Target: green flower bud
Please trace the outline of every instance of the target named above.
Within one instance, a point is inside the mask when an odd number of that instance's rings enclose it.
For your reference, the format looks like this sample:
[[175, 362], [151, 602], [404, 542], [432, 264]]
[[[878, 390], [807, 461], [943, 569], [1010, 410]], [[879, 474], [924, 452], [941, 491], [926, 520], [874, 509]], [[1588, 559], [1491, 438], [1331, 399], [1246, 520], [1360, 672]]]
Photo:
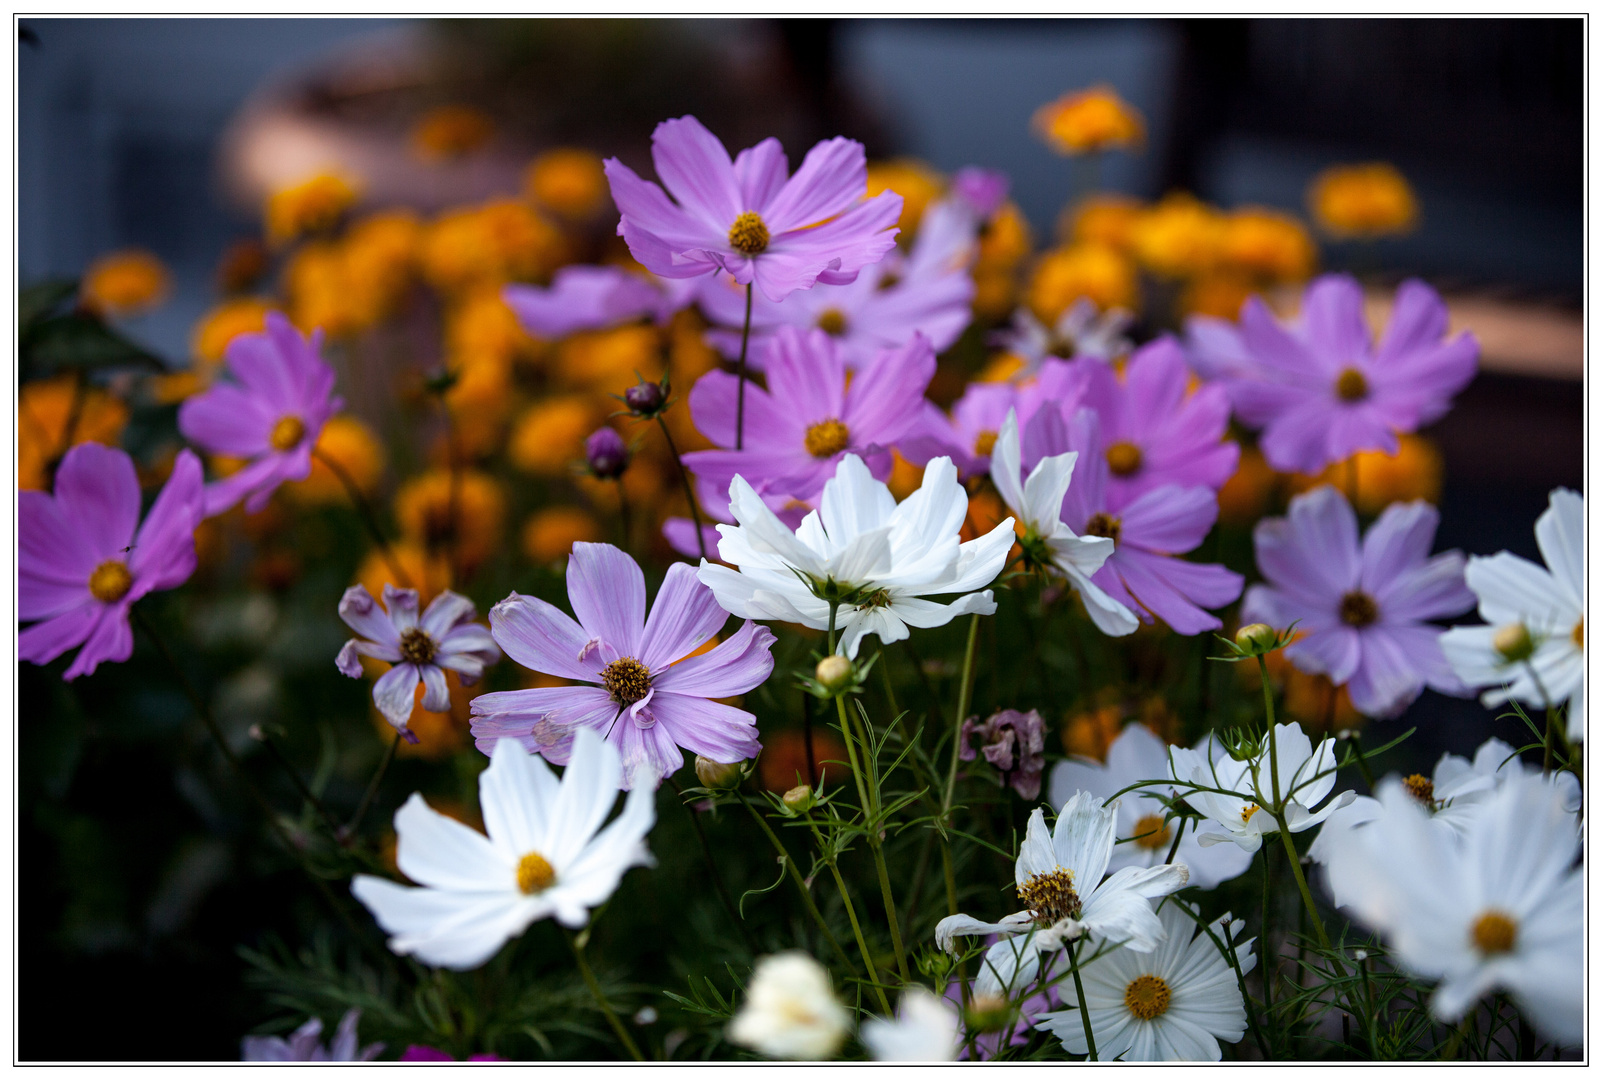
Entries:
[[836, 693], [846, 688], [849, 684], [853, 673], [851, 660], [844, 656], [835, 654], [826, 657], [817, 664], [815, 671], [815, 680], [827, 690]]
[[703, 787], [714, 791], [731, 790], [738, 786], [744, 775], [743, 762], [722, 763], [697, 755], [694, 766], [697, 777]]
[[1493, 646], [1508, 663], [1515, 663], [1528, 659], [1534, 653], [1534, 643], [1527, 628], [1522, 623], [1511, 623], [1498, 628], [1492, 639]]
[[1235, 636], [1235, 644], [1252, 655], [1262, 655], [1274, 649], [1278, 636], [1273, 627], [1259, 622], [1240, 627]]
[[810, 785], [801, 784], [785, 792], [781, 800], [787, 810], [795, 814], [803, 813], [811, 809], [816, 803], [816, 798]]

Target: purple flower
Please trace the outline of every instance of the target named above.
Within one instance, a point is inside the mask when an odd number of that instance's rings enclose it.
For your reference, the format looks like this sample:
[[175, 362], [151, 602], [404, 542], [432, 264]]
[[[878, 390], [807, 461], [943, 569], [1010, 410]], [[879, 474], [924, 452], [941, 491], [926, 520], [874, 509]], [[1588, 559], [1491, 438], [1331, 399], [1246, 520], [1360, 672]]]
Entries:
[[[1004, 780], [1024, 799], [1033, 800], [1039, 796], [1044, 765], [1044, 724], [1037, 710], [1025, 713], [1010, 709], [999, 711], [981, 723], [976, 716], [963, 721], [959, 739], [959, 759], [974, 760], [981, 749], [986, 760], [1003, 775]], [[970, 740], [977, 735], [982, 746], [977, 751]]]
[[557, 271], [549, 288], [519, 284], [507, 285], [502, 292], [503, 299], [529, 333], [544, 339], [557, 339], [578, 331], [605, 329], [651, 316], [661, 323], [691, 300], [689, 289], [665, 289], [637, 274], [615, 266], [572, 265]]
[[325, 1048], [321, 1043], [322, 1021], [315, 1017], [308, 1020], [291, 1034], [287, 1039], [275, 1036], [247, 1036], [242, 1039], [241, 1056], [243, 1061], [279, 1062], [341, 1062], [370, 1061], [385, 1048], [381, 1041], [358, 1049], [357, 1025], [361, 1014], [360, 1008], [351, 1008], [343, 1017], [332, 1042]]
[[1259, 298], [1250, 298], [1242, 309], [1237, 351], [1216, 326], [1205, 326], [1201, 366], [1223, 374], [1237, 413], [1243, 422], [1263, 429], [1260, 445], [1269, 463], [1279, 471], [1313, 474], [1360, 451], [1377, 449], [1395, 455], [1398, 432], [1409, 432], [1446, 414], [1453, 396], [1473, 378], [1480, 346], [1471, 332], [1447, 340], [1448, 311], [1438, 295], [1420, 281], [1406, 281], [1399, 287], [1389, 325], [1376, 348], [1365, 320], [1362, 289], [1352, 277], [1330, 274], [1314, 281], [1304, 294], [1300, 319], [1292, 326], [1281, 325]]
[[919, 466], [938, 456], [950, 456], [964, 478], [989, 471], [991, 452], [1009, 411], [1016, 410], [1024, 442], [1024, 457], [1031, 466], [1041, 458], [1061, 451], [1030, 444], [1041, 431], [1029, 423], [1040, 408], [1048, 405], [1058, 412], [1073, 413], [1082, 398], [1090, 367], [1047, 357], [1033, 378], [1023, 382], [972, 382], [953, 407], [949, 418], [930, 402], [925, 402], [918, 422], [897, 447], [908, 461]]
[[657, 184], [645, 181], [615, 158], [606, 161], [606, 172], [621, 218], [618, 228], [636, 259], [649, 270], [665, 278], [692, 278], [721, 268], [742, 285], [753, 283], [769, 300], [780, 301], [797, 289], [850, 282], [863, 266], [879, 261], [894, 244], [902, 198], [888, 191], [866, 201], [866, 162], [862, 144], [839, 137], [815, 145], [792, 178], [780, 142], [770, 137], [731, 161], [725, 146], [692, 116], [660, 123], [653, 134], [653, 163], [674, 204]]
[[585, 442], [586, 463], [595, 477], [602, 479], [617, 479], [624, 473], [629, 463], [629, 451], [620, 434], [610, 426], [603, 426], [590, 435]]
[[190, 450], [179, 453], [171, 476], [140, 524], [140, 487], [132, 461], [124, 451], [86, 442], [70, 449], [56, 472], [54, 495], [28, 490], [18, 492], [18, 619], [35, 623], [18, 634], [18, 659], [44, 665], [74, 646], [84, 645], [63, 676], [68, 680], [93, 672], [101, 661], [125, 662], [133, 649], [129, 607], [149, 592], [173, 588], [187, 580], [196, 566], [193, 534], [202, 517], [203, 481], [200, 461]]
[[1359, 542], [1356, 516], [1342, 494], [1328, 485], [1292, 499], [1287, 518], [1261, 520], [1254, 533], [1257, 563], [1269, 584], [1248, 589], [1241, 620], [1260, 621], [1284, 630], [1294, 622], [1307, 635], [1286, 649], [1286, 655], [1300, 670], [1327, 675], [1334, 684], [1347, 686], [1353, 705], [1366, 716], [1393, 717], [1414, 700], [1425, 685], [1448, 694], [1466, 694], [1440, 647], [1441, 630], [1426, 621], [1459, 615], [1475, 606], [1475, 598], [1464, 582], [1464, 558], [1457, 550], [1429, 557], [1439, 513], [1423, 501], [1390, 505]]
[[1219, 386], [1204, 386], [1188, 394], [1189, 369], [1178, 343], [1166, 336], [1142, 347], [1130, 356], [1121, 376], [1106, 364], [1085, 365], [1087, 377], [1082, 405], [1095, 409], [1100, 419], [1100, 454], [1108, 464], [1108, 495], [1120, 503], [1167, 484], [1221, 488], [1237, 468], [1239, 444], [1224, 440], [1230, 413], [1228, 395]]
[[472, 701], [472, 731], [480, 749], [489, 754], [498, 738], [511, 737], [555, 764], [567, 764], [577, 729], [594, 728], [620, 749], [626, 777], [642, 766], [658, 781], [683, 766], [682, 748], [723, 763], [748, 759], [760, 751], [753, 714], [710, 700], [744, 694], [763, 682], [772, 670], [773, 633], [751, 621], [706, 654], [689, 656], [720, 630], [728, 616], [688, 564], [671, 565], [647, 619], [644, 578], [633, 558], [609, 544], [575, 543], [567, 572], [569, 597], [578, 622], [543, 600], [514, 593], [490, 610], [493, 637], [513, 660], [532, 670], [593, 685], [487, 693]]
[[[774, 338], [767, 355], [767, 389], [746, 388], [745, 446], [743, 450], [719, 449], [684, 454], [684, 465], [726, 493], [733, 476], [742, 474], [759, 494], [772, 493], [807, 502], [815, 498], [848, 452], [863, 458], [876, 479], [885, 480], [891, 467], [890, 449], [913, 428], [921, 413], [924, 391], [935, 372], [936, 360], [928, 340], [918, 333], [904, 348], [885, 351], [877, 362], [848, 382], [845, 361], [833, 339], [820, 331], [801, 332], [785, 326]], [[735, 445], [737, 378], [716, 369], [700, 378], [689, 394], [689, 406], [697, 428], [720, 448]]]
[[322, 330], [314, 331], [309, 341], [281, 313], [269, 312], [266, 332], [237, 335], [226, 348], [227, 365], [238, 383], [221, 382], [184, 402], [178, 413], [178, 426], [185, 438], [209, 452], [250, 459], [242, 470], [205, 488], [205, 516], [220, 514], [245, 497], [248, 512], [260, 511], [281, 482], [305, 479], [311, 472], [311, 455], [326, 420], [344, 404], [332, 395], [335, 373], [320, 357]]
[[420, 681], [426, 686], [422, 706], [433, 713], [449, 711], [450, 699], [444, 669], [455, 670], [463, 687], [477, 683], [485, 667], [498, 661], [501, 655], [488, 630], [474, 622], [477, 613], [471, 600], [447, 589], [438, 595], [418, 619], [419, 592], [386, 584], [383, 592], [384, 608], [380, 608], [362, 584], [348, 588], [339, 603], [340, 618], [365, 639], [348, 640], [335, 659], [340, 672], [355, 679], [364, 674], [357, 655], [369, 656], [395, 665], [374, 683], [373, 699], [380, 712], [411, 743], [418, 741], [407, 725], [414, 707], [415, 691]]
[[973, 166], [968, 166], [958, 170], [953, 179], [952, 191], [967, 203], [980, 218], [987, 219], [993, 217], [1005, 202], [1010, 190], [1010, 180], [1006, 173]]

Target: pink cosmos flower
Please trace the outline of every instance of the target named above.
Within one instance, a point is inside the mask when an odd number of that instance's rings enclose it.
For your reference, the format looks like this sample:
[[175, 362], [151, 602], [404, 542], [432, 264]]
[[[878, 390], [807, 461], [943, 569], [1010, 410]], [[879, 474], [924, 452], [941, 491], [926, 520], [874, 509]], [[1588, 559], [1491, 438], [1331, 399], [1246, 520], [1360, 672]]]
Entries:
[[528, 333], [550, 341], [578, 331], [610, 328], [648, 316], [662, 323], [691, 300], [693, 291], [676, 283], [658, 283], [616, 266], [571, 265], [557, 271], [549, 288], [520, 284], [507, 285], [501, 295]]
[[417, 737], [407, 729], [420, 680], [426, 687], [422, 707], [433, 712], [447, 712], [451, 704], [444, 669], [454, 670], [463, 686], [476, 684], [485, 667], [500, 660], [500, 652], [487, 629], [473, 621], [477, 612], [471, 600], [449, 590], [440, 593], [418, 619], [419, 592], [385, 584], [381, 609], [363, 585], [347, 588], [338, 608], [341, 619], [366, 640], [350, 639], [335, 658], [340, 672], [355, 679], [364, 674], [357, 655], [369, 656], [394, 665], [373, 684], [373, 699], [380, 712], [410, 743], [417, 743]]
[[1229, 399], [1221, 386], [1203, 386], [1188, 394], [1189, 370], [1183, 353], [1174, 339], [1164, 336], [1133, 352], [1121, 375], [1108, 365], [1084, 364], [1087, 378], [1082, 400], [1084, 406], [1095, 409], [1100, 419], [1100, 454], [1108, 464], [1108, 495], [1123, 503], [1164, 485], [1223, 487], [1238, 465], [1239, 444], [1224, 440], [1229, 418]]
[[621, 217], [618, 229], [637, 261], [662, 278], [688, 278], [723, 269], [742, 285], [752, 284], [773, 302], [816, 283], [843, 284], [852, 281], [863, 266], [879, 261], [894, 244], [903, 199], [888, 191], [866, 201], [866, 162], [862, 144], [839, 137], [814, 145], [793, 177], [779, 141], [770, 137], [731, 161], [724, 145], [692, 116], [659, 123], [653, 135], [653, 163], [667, 193], [614, 158], [604, 165]]
[[1359, 451], [1377, 449], [1396, 454], [1398, 432], [1409, 432], [1446, 414], [1454, 396], [1474, 377], [1480, 347], [1471, 332], [1447, 339], [1448, 310], [1437, 294], [1421, 281], [1407, 281], [1398, 289], [1390, 322], [1376, 347], [1364, 316], [1363, 290], [1351, 276], [1327, 275], [1314, 281], [1304, 294], [1300, 318], [1294, 325], [1281, 325], [1258, 297], [1249, 299], [1241, 311], [1238, 348], [1217, 325], [1202, 325], [1200, 368], [1222, 375], [1241, 421], [1264, 430], [1260, 444], [1269, 463], [1277, 470], [1312, 474]]
[[706, 654], [690, 656], [722, 628], [728, 616], [688, 564], [671, 565], [647, 619], [644, 577], [634, 560], [611, 544], [575, 543], [567, 572], [569, 598], [578, 621], [540, 599], [513, 594], [490, 610], [491, 634], [508, 656], [532, 670], [591, 685], [487, 693], [472, 701], [472, 732], [481, 751], [491, 753], [497, 739], [510, 736], [555, 764], [567, 764], [578, 728], [594, 728], [620, 749], [626, 778], [641, 766], [658, 781], [683, 766], [683, 749], [722, 762], [746, 761], [760, 750], [753, 714], [712, 700], [746, 693], [762, 683], [773, 669], [772, 632], [750, 621]]
[[[863, 458], [876, 479], [885, 480], [891, 467], [890, 449], [912, 429], [920, 414], [924, 391], [935, 372], [936, 360], [928, 339], [917, 333], [905, 347], [885, 351], [875, 363], [848, 382], [845, 361], [837, 344], [822, 331], [801, 332], [786, 326], [776, 334], [767, 353], [767, 390], [747, 387], [744, 450], [720, 449], [685, 453], [683, 463], [708, 483], [726, 492], [735, 474], [744, 476], [757, 492], [785, 496], [804, 503], [816, 498], [848, 452]], [[737, 377], [716, 369], [700, 378], [689, 394], [689, 408], [698, 429], [720, 448], [735, 444]]]
[[1006, 173], [974, 166], [967, 166], [958, 170], [952, 180], [952, 192], [962, 199], [983, 219], [991, 219], [1001, 208], [1010, 192], [1010, 179]]
[[140, 487], [133, 463], [124, 451], [86, 442], [69, 450], [57, 471], [54, 494], [28, 490], [18, 492], [18, 618], [34, 624], [18, 634], [17, 657], [42, 666], [77, 645], [83, 646], [63, 675], [66, 681], [93, 672], [102, 661], [122, 662], [131, 657], [133, 645], [129, 607], [149, 592], [173, 588], [190, 578], [196, 564], [193, 533], [202, 518], [203, 482], [200, 460], [189, 450], [180, 452], [171, 475], [141, 525]]
[[1359, 542], [1357, 517], [1343, 495], [1327, 484], [1292, 500], [1287, 517], [1260, 521], [1254, 532], [1257, 562], [1268, 583], [1248, 589], [1242, 612], [1242, 622], [1260, 621], [1283, 630], [1294, 622], [1307, 635], [1286, 649], [1286, 656], [1302, 671], [1327, 675], [1336, 685], [1346, 685], [1353, 704], [1364, 715], [1393, 717], [1414, 700], [1425, 685], [1456, 696], [1466, 694], [1440, 647], [1441, 630], [1427, 620], [1456, 616], [1472, 609], [1477, 601], [1464, 582], [1464, 557], [1457, 550], [1429, 557], [1439, 518], [1438, 511], [1423, 501], [1391, 504]]
[[185, 438], [208, 452], [250, 459], [241, 471], [206, 487], [205, 516], [216, 516], [244, 498], [251, 514], [262, 509], [281, 482], [306, 479], [311, 470], [311, 454], [325, 423], [344, 403], [332, 395], [335, 373], [321, 358], [322, 330], [315, 330], [308, 341], [281, 313], [269, 312], [265, 332], [238, 335], [228, 344], [225, 361], [237, 382], [221, 382], [184, 402], [178, 413], [178, 427]]
[[950, 456], [963, 478], [989, 471], [991, 452], [1010, 409], [1017, 412], [1023, 443], [1023, 458], [1032, 464], [1063, 449], [1052, 450], [1032, 442], [1044, 432], [1029, 423], [1039, 409], [1048, 405], [1063, 415], [1072, 415], [1082, 399], [1091, 367], [1048, 357], [1028, 380], [970, 384], [952, 408], [950, 418], [926, 400], [919, 421], [897, 447], [910, 463], [921, 466], [938, 456]]

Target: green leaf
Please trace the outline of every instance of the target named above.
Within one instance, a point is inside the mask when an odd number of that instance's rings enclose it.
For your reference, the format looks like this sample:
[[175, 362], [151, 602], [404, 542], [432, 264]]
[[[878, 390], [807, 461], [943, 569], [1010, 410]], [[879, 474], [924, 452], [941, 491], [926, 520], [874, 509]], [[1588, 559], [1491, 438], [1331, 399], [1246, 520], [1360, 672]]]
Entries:
[[92, 371], [125, 368], [140, 368], [154, 372], [161, 372], [167, 369], [160, 359], [90, 315], [77, 312], [45, 318], [19, 337], [19, 351], [23, 379], [39, 378], [74, 369]]

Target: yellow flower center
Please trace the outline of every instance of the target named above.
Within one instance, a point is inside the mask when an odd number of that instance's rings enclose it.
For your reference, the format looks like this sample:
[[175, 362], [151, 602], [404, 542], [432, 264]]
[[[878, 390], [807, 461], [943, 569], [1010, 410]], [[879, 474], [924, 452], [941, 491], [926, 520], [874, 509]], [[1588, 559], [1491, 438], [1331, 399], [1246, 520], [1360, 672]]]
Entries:
[[426, 632], [419, 628], [412, 628], [402, 633], [398, 648], [404, 662], [419, 665], [427, 665], [432, 663], [436, 652], [436, 644]]
[[1243, 824], [1249, 823], [1250, 820], [1261, 808], [1255, 804], [1248, 804], [1242, 808], [1240, 815]]
[[1148, 849], [1160, 849], [1166, 846], [1171, 839], [1171, 829], [1161, 815], [1152, 814], [1143, 816], [1137, 821], [1134, 832], [1133, 841], [1137, 847]]
[[1362, 628], [1375, 622], [1379, 616], [1379, 610], [1376, 601], [1367, 593], [1360, 591], [1353, 591], [1343, 595], [1339, 608], [1339, 615], [1342, 622], [1354, 628]]
[[1583, 616], [1575, 625], [1571, 633], [1571, 639], [1577, 648], [1584, 651], [1584, 621]]
[[640, 661], [632, 657], [623, 657], [608, 664], [602, 673], [602, 683], [614, 701], [621, 705], [631, 705], [643, 699], [650, 691], [652, 682], [649, 671]]
[[1338, 375], [1335, 385], [1336, 396], [1343, 402], [1353, 403], [1364, 400], [1369, 395], [1369, 386], [1365, 375], [1355, 367], [1348, 367]]
[[1099, 511], [1092, 516], [1086, 526], [1086, 535], [1108, 538], [1117, 543], [1121, 533], [1121, 523], [1120, 519]]
[[987, 457], [991, 455], [999, 434], [993, 430], [986, 429], [979, 432], [975, 440], [973, 452], [976, 457]]
[[110, 560], [100, 564], [92, 573], [89, 580], [89, 589], [95, 599], [103, 603], [113, 603], [122, 599], [130, 589], [133, 582], [132, 576], [125, 564], [118, 560]]
[[522, 857], [517, 868], [517, 882], [519, 890], [526, 895], [531, 895], [545, 890], [555, 883], [556, 875], [554, 869], [544, 856], [536, 852], [530, 852]]
[[1125, 1004], [1137, 1018], [1148, 1021], [1155, 1019], [1166, 1012], [1171, 1003], [1171, 992], [1167, 982], [1158, 975], [1140, 975], [1128, 984], [1125, 995]]
[[269, 442], [274, 450], [282, 452], [290, 450], [299, 445], [305, 436], [306, 430], [304, 422], [296, 416], [283, 416], [275, 423], [269, 436]]
[[739, 215], [729, 229], [728, 238], [730, 245], [737, 251], [747, 256], [755, 256], [766, 250], [771, 238], [768, 228], [758, 213], [747, 211]]
[[1143, 454], [1139, 447], [1129, 441], [1121, 441], [1113, 444], [1107, 448], [1106, 455], [1110, 471], [1116, 476], [1125, 477], [1133, 475], [1140, 470], [1143, 462]]
[[811, 456], [821, 459], [831, 457], [843, 450], [849, 445], [849, 429], [837, 419], [830, 418], [809, 426], [805, 434], [805, 448]]
[[1403, 784], [1407, 792], [1425, 807], [1434, 808], [1434, 789], [1432, 780], [1420, 774], [1412, 774], [1404, 779]]
[[844, 335], [848, 327], [848, 322], [844, 313], [836, 308], [828, 308], [819, 314], [816, 323], [817, 328], [832, 336], [837, 337]]
[[1510, 915], [1494, 909], [1482, 913], [1473, 924], [1471, 934], [1474, 945], [1482, 954], [1493, 955], [1512, 951], [1517, 935], [1517, 925]]
[[1059, 867], [1048, 873], [1031, 875], [1022, 885], [1017, 886], [1017, 894], [1028, 910], [1034, 912], [1037, 924], [1050, 926], [1063, 919], [1079, 917], [1082, 905], [1073, 884], [1073, 871]]

